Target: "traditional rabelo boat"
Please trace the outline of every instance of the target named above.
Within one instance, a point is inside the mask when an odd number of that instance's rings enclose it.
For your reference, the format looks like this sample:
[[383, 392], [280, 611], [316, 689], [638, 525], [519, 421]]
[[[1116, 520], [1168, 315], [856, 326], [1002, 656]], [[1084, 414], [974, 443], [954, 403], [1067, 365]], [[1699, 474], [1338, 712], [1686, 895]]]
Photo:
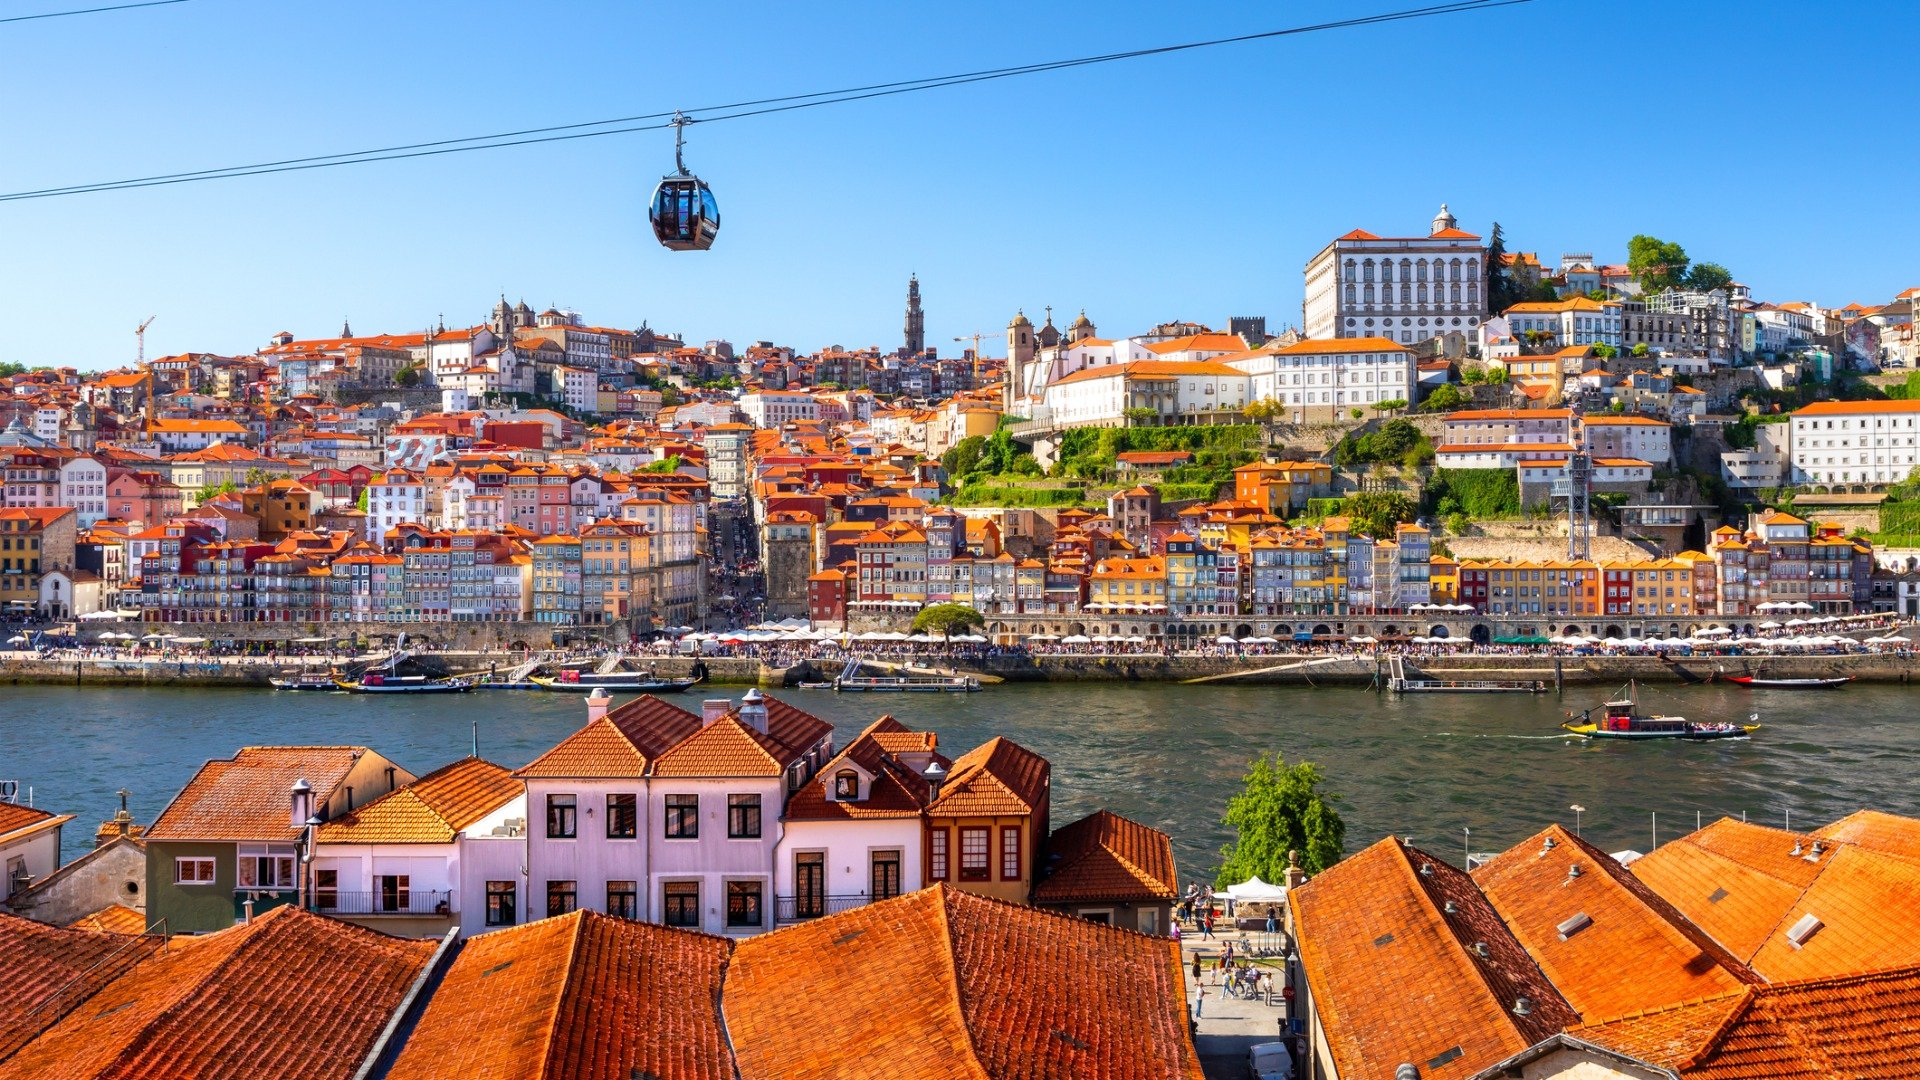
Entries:
[[[1758, 714], [1751, 714], [1747, 724], [1724, 722], [1694, 722], [1681, 716], [1638, 713], [1635, 687], [1629, 683], [1627, 696], [1611, 700], [1568, 719], [1560, 726], [1571, 733], [1590, 739], [1680, 739], [1697, 741], [1747, 737], [1759, 729]], [[1596, 721], [1591, 715], [1598, 710], [1603, 715]]]

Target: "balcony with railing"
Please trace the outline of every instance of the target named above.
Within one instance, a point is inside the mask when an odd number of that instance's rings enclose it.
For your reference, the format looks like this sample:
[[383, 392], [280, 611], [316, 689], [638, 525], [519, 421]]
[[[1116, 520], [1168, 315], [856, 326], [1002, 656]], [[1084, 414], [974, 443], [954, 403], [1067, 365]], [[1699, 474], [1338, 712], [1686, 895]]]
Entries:
[[781, 925], [807, 921], [853, 909], [874, 902], [875, 898], [867, 893], [848, 895], [834, 895], [812, 894], [796, 896], [776, 896], [775, 901], [775, 925]]
[[366, 891], [319, 889], [312, 895], [312, 910], [323, 914], [360, 916], [369, 915], [423, 916], [447, 915], [452, 912], [452, 892], [448, 890], [392, 889]]

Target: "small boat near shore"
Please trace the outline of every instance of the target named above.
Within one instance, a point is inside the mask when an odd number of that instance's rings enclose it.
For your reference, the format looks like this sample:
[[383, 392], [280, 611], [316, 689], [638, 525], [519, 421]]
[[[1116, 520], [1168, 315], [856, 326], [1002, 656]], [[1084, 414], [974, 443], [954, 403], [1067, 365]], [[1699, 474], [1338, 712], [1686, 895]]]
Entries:
[[594, 673], [571, 671], [564, 671], [553, 677], [530, 676], [529, 680], [535, 689], [564, 692], [590, 691], [597, 689], [623, 693], [678, 693], [686, 691], [701, 682], [698, 678], [676, 679], [658, 677], [649, 672], [632, 672]]
[[339, 692], [341, 688], [336, 681], [336, 677], [332, 672], [308, 671], [270, 677], [269, 682], [275, 689], [293, 691], [322, 692]]
[[337, 688], [352, 693], [387, 694], [461, 693], [470, 691], [473, 686], [472, 680], [461, 678], [438, 678], [422, 675], [399, 676], [383, 672], [369, 672], [358, 680], [334, 679]]
[[1852, 681], [1852, 677], [1808, 678], [1771, 678], [1747, 675], [1723, 676], [1726, 682], [1758, 689], [1818, 690], [1839, 688]]
[[[1638, 713], [1636, 688], [1630, 684], [1627, 697], [1608, 701], [1562, 723], [1561, 727], [1575, 735], [1591, 739], [1676, 739], [1700, 741], [1747, 737], [1760, 728], [1758, 714], [1752, 714], [1747, 724], [1724, 722], [1697, 722], [1675, 715]], [[1602, 717], [1596, 721], [1590, 718], [1595, 710], [1602, 710]]]
[[978, 678], [969, 676], [841, 676], [832, 685], [836, 691], [851, 692], [935, 692], [962, 693], [979, 692], [981, 685]]

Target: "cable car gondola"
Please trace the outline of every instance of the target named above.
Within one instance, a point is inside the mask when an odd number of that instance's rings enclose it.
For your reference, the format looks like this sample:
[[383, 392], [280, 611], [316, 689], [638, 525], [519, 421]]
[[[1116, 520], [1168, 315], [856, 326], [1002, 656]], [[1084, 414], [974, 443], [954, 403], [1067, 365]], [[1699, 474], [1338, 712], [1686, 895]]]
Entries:
[[718, 232], [720, 220], [717, 204], [708, 185], [686, 169], [682, 155], [684, 127], [693, 121], [677, 113], [672, 123], [675, 130], [677, 172], [663, 178], [654, 192], [649, 212], [649, 218], [658, 241], [666, 248], [677, 251], [706, 250], [710, 248]]

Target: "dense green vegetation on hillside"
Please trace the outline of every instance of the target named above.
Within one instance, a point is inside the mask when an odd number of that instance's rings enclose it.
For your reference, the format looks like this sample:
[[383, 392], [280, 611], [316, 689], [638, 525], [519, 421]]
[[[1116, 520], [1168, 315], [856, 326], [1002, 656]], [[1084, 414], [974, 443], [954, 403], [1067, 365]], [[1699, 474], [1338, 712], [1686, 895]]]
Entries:
[[1438, 469], [1433, 472], [1422, 493], [1422, 505], [1431, 513], [1446, 517], [1459, 513], [1472, 518], [1516, 517], [1521, 512], [1517, 473], [1510, 469]]
[[1434, 455], [1433, 442], [1410, 421], [1396, 418], [1381, 425], [1377, 430], [1365, 433], [1351, 432], [1335, 446], [1334, 464], [1343, 467], [1366, 464], [1397, 464], [1416, 466], [1431, 463]]
[[[1212, 499], [1223, 485], [1231, 484], [1234, 468], [1258, 459], [1263, 442], [1260, 429], [1253, 425], [1102, 428], [1075, 429], [1063, 433], [1058, 459], [1046, 475], [1066, 480], [1115, 485], [1121, 483], [1116, 455], [1133, 451], [1186, 451], [1195, 455], [1191, 462], [1161, 471], [1157, 485], [1164, 500]], [[1040, 479], [1042, 471], [1032, 455], [1011, 439], [1003, 427], [991, 436], [966, 438], [942, 456], [942, 463], [955, 490], [950, 500], [954, 505], [1019, 506], [1075, 506], [1087, 496], [1076, 488], [1071, 498], [1055, 489], [1031, 488], [1008, 482]]]

